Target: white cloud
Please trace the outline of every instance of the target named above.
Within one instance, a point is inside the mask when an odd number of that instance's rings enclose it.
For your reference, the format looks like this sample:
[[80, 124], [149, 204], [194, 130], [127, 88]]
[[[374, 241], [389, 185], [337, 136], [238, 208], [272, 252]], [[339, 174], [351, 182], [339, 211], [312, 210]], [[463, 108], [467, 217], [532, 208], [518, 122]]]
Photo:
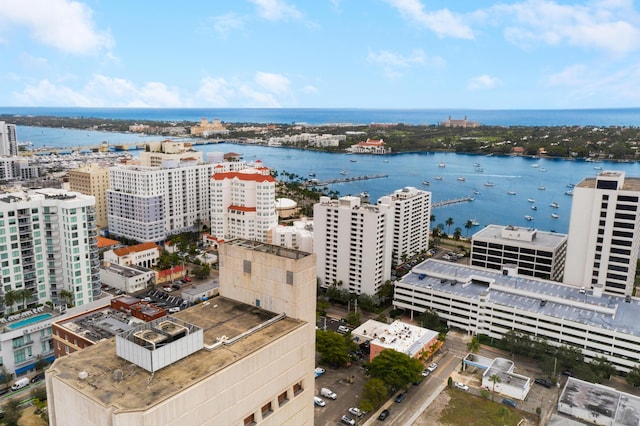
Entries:
[[314, 94], [318, 93], [318, 88], [312, 85], [307, 85], [302, 88], [302, 92], [306, 94]]
[[302, 13], [294, 6], [289, 4], [282, 0], [248, 0], [258, 7], [259, 15], [266, 19], [274, 21], [278, 20], [297, 19], [302, 18]]
[[227, 81], [223, 78], [216, 78], [208, 77], [203, 79], [199, 88], [196, 93], [195, 104], [203, 104], [199, 101], [205, 101], [205, 103], [211, 106], [226, 106], [234, 95], [235, 91]]
[[52, 83], [45, 79], [40, 81], [34, 85], [29, 85], [21, 92], [14, 92], [13, 96], [19, 106], [73, 106], [86, 107], [95, 106], [93, 100], [65, 86], [59, 86]]
[[449, 37], [465, 39], [473, 39], [474, 35], [472, 30], [463, 20], [461, 16], [453, 13], [447, 9], [443, 9], [429, 12], [424, 12], [424, 5], [418, 0], [385, 0], [390, 4], [397, 9], [406, 20], [411, 21], [420, 27], [433, 31], [439, 38]]
[[382, 50], [375, 52], [370, 51], [367, 58], [368, 62], [374, 64], [381, 66], [387, 76], [392, 79], [401, 77], [406, 70], [415, 65], [420, 65], [443, 66], [444, 60], [439, 57], [427, 58], [426, 54], [421, 49], [416, 49], [406, 56], [393, 52]]
[[[96, 31], [92, 15], [92, 10], [84, 4], [69, 0], [1, 0], [0, 5], [0, 23], [6, 28], [13, 26], [22, 26], [27, 28], [35, 40], [42, 44], [51, 46], [65, 52], [78, 55], [94, 54], [111, 48], [113, 44], [112, 36], [106, 31]], [[7, 37], [11, 38], [11, 32]]]
[[486, 74], [482, 74], [484, 75], [477, 76], [470, 79], [467, 86], [469, 90], [475, 90], [490, 89], [495, 87], [501, 82], [498, 78], [490, 76]]
[[495, 6], [489, 10], [489, 15], [508, 24], [504, 30], [505, 37], [512, 43], [525, 46], [534, 43], [543, 43], [551, 45], [565, 44], [588, 49], [599, 49], [618, 54], [628, 53], [640, 49], [640, 29], [637, 24], [640, 20], [630, 1], [617, 0], [594, 2], [583, 4], [560, 4], [554, 1], [544, 0], [529, 0], [521, 3], [508, 5], [504, 4]]
[[237, 15], [233, 13], [226, 13], [228, 14], [213, 17], [211, 18], [212, 24], [213, 29], [224, 36], [226, 36], [230, 33], [236, 31], [242, 31], [244, 28], [244, 22], [242, 18]]
[[291, 92], [289, 79], [288, 79], [282, 75], [278, 74], [262, 72], [257, 72], [255, 76], [255, 82], [263, 89], [269, 92], [279, 95], [289, 95]]
[[47, 67], [48, 61], [46, 58], [36, 57], [26, 53], [22, 53], [19, 58], [19, 62], [22, 67], [28, 69], [43, 69]]

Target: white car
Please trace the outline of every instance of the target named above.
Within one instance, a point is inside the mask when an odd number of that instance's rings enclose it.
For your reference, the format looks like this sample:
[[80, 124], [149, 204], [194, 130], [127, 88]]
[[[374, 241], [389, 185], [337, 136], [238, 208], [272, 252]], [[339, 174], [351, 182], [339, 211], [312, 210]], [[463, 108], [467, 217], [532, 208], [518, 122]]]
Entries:
[[355, 420], [345, 415], [344, 414], [341, 418], [341, 422], [348, 425], [353, 426], [355, 426]]
[[167, 286], [168, 287], [164, 287], [164, 291], [169, 292], [171, 292], [173, 289], [171, 287]]
[[436, 370], [438, 366], [437, 365], [436, 363], [431, 363], [429, 367], [426, 369], [430, 372], [432, 372]]
[[171, 313], [175, 313], [180, 311], [182, 309], [179, 307], [172, 307], [168, 309], [168, 312]]
[[426, 370], [423, 370], [421, 374], [423, 376], [421, 377], [426, 377], [430, 375], [430, 371], [428, 369], [424, 369]]
[[454, 382], [454, 386], [459, 389], [466, 391], [470, 390], [469, 389], [468, 385], [465, 384], [460, 382]]
[[318, 367], [314, 369], [315, 375], [316, 378], [324, 374], [325, 373], [325, 369], [320, 367]]
[[355, 416], [360, 417], [364, 416], [365, 412], [356, 407], [350, 407], [348, 411], [349, 411], [349, 413]]
[[316, 406], [323, 407], [327, 404], [326, 403], [322, 398], [315, 396], [314, 397], [314, 405]]

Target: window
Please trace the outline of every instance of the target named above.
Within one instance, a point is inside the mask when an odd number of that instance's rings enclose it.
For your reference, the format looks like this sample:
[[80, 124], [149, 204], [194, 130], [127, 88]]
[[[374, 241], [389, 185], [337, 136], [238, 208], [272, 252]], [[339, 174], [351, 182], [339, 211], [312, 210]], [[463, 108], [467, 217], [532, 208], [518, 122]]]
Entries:
[[291, 285], [293, 285], [293, 272], [291, 271], [286, 271], [286, 284]]
[[279, 406], [282, 406], [288, 402], [287, 392], [286, 391], [278, 395], [278, 402]]
[[243, 260], [243, 272], [251, 274], [251, 261], [247, 260]]
[[293, 391], [294, 395], [297, 395], [303, 391], [302, 381], [297, 383], [293, 385]]
[[271, 414], [272, 412], [273, 414], [272, 404], [273, 403], [269, 402], [264, 405], [263, 404], [261, 411], [263, 419], [264, 418], [265, 418]]
[[244, 419], [244, 426], [249, 426], [254, 425], [256, 424], [255, 419], [255, 415], [252, 413]]

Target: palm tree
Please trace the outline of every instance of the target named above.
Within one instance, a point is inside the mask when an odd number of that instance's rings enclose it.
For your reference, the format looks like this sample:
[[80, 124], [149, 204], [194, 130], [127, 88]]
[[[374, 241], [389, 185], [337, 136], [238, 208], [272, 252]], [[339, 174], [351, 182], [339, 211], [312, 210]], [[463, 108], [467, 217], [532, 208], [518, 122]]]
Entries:
[[64, 300], [65, 304], [68, 305], [71, 300], [72, 302], [74, 297], [72, 292], [68, 290], [64, 289], [60, 291], [60, 295]]
[[461, 237], [462, 232], [461, 228], [457, 227], [454, 230], [453, 238], [455, 241], [459, 241]]
[[467, 344], [467, 348], [470, 352], [475, 353], [477, 353], [478, 352], [480, 347], [480, 343], [477, 337], [473, 337], [469, 343]]
[[489, 381], [490, 381], [493, 383], [492, 388], [492, 402], [494, 399], [495, 387], [496, 383], [501, 383], [501, 377], [496, 374], [494, 374], [489, 377]]
[[32, 290], [28, 289], [22, 289], [24, 290], [19, 290], [17, 291], [18, 295], [18, 300], [22, 302], [23, 302], [23, 309], [26, 309], [26, 305], [28, 301], [32, 298], [33, 294]]
[[473, 227], [473, 223], [472, 220], [467, 220], [464, 226], [466, 230], [466, 236], [468, 237], [469, 232], [472, 227]]
[[4, 304], [7, 309], [13, 307], [20, 299], [19, 292], [15, 290], [10, 290], [5, 292], [4, 297]]
[[446, 221], [445, 223], [447, 227], [447, 234], [451, 233], [450, 232], [450, 228], [454, 223], [454, 219], [451, 217], [449, 217]]

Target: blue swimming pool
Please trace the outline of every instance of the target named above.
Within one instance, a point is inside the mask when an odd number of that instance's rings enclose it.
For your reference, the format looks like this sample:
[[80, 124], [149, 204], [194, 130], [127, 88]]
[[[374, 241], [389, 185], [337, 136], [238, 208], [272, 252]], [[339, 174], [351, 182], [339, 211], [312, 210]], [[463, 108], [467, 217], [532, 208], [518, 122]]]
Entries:
[[28, 317], [19, 321], [7, 324], [8, 329], [15, 329], [20, 328], [52, 317], [52, 314], [48, 313], [42, 313], [44, 314], [33, 315], [35, 316]]

